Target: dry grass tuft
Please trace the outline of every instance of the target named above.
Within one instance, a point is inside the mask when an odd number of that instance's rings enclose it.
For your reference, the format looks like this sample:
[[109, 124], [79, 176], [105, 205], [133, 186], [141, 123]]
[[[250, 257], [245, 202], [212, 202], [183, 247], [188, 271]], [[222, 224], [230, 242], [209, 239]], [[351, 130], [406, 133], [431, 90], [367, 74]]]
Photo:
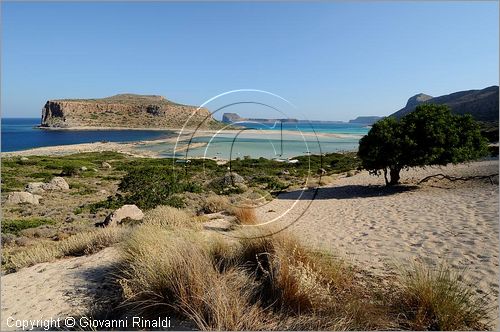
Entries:
[[488, 320], [488, 310], [483, 299], [477, 297], [472, 290], [463, 280], [463, 274], [452, 271], [449, 267], [442, 265], [434, 270], [419, 264], [415, 264], [409, 269], [404, 270], [399, 278], [400, 290], [399, 299], [396, 303], [398, 312], [402, 312], [406, 318], [405, 324], [409, 328], [419, 330], [479, 330], [488, 329], [485, 324]]
[[101, 228], [90, 231], [79, 233], [59, 242], [42, 242], [34, 246], [6, 255], [6, 269], [11, 272], [16, 271], [24, 267], [28, 267], [39, 263], [52, 261], [56, 259], [68, 256], [78, 256], [92, 254], [104, 248], [112, 245], [120, 241], [128, 230], [120, 227], [113, 227], [109, 228]]
[[188, 227], [201, 228], [201, 224], [196, 221], [189, 213], [184, 210], [176, 208], [169, 206], [158, 206], [153, 209], [146, 212], [142, 223], [156, 225], [163, 227], [181, 227], [179, 228]]
[[203, 212], [208, 213], [214, 213], [224, 211], [228, 209], [230, 205], [227, 197], [214, 194], [206, 197], [203, 201], [202, 208]]
[[239, 330], [262, 326], [260, 311], [259, 307], [248, 302], [252, 283], [244, 273], [235, 269], [228, 270], [221, 273], [216, 269], [205, 241], [197, 234], [187, 229], [170, 231], [155, 225], [143, 225], [138, 228], [126, 242], [124, 248], [124, 258], [127, 268], [121, 281], [127, 299], [125, 304], [142, 315], [153, 316], [169, 310], [186, 317], [196, 323], [200, 329], [211, 330]]
[[[357, 318], [356, 312], [349, 310], [346, 303], [354, 298], [352, 288], [352, 273], [347, 265], [330, 257], [305, 249], [292, 237], [285, 235], [244, 240], [230, 240], [218, 234], [203, 234], [191, 229], [167, 230], [157, 225], [143, 225], [138, 227], [124, 245], [124, 269], [122, 283], [126, 297], [126, 305], [144, 316], [157, 316], [173, 312], [195, 322], [199, 329], [210, 330], [313, 329], [338, 329], [366, 327], [370, 324]], [[351, 291], [347, 297], [347, 287]]]
[[420, 268], [409, 272], [395, 288], [386, 289], [380, 285], [380, 279], [367, 277], [338, 258], [303, 247], [295, 238], [284, 232], [271, 236], [258, 236], [268, 234], [270, 230], [263, 227], [247, 227], [240, 230], [239, 236], [246, 234], [246, 238], [231, 238], [215, 233], [200, 231], [190, 227], [166, 228], [159, 224], [147, 223], [137, 227], [123, 245], [124, 261], [121, 283], [126, 298], [125, 305], [134, 314], [153, 317], [175, 314], [194, 323], [198, 329], [207, 330], [362, 330], [412, 328], [423, 329], [483, 329], [488, 326], [479, 324], [484, 312], [479, 302], [475, 302], [472, 292], [446, 269], [436, 274]]
[[236, 217], [238, 223], [244, 225], [257, 225], [258, 223], [258, 219], [255, 213], [255, 212], [254, 208], [248, 207], [232, 207], [229, 212]]

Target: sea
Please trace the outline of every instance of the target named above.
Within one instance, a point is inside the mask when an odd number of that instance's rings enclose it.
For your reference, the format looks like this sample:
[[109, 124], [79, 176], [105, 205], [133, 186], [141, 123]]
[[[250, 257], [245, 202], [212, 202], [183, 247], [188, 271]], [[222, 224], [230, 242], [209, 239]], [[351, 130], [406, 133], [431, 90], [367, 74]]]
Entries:
[[[254, 158], [292, 158], [299, 155], [352, 151], [357, 150], [360, 138], [368, 132], [369, 127], [357, 124], [313, 122], [305, 123], [268, 124], [244, 123], [239, 125], [243, 127], [235, 133], [229, 133], [222, 131], [213, 135], [182, 138], [177, 145], [160, 141], [151, 143], [141, 144], [137, 149], [154, 151], [164, 157], [204, 157], [214, 159], [221, 159], [242, 158], [248, 156]], [[1, 126], [1, 151], [5, 152], [22, 150], [39, 147], [108, 141], [113, 142], [128, 142], [157, 140], [178, 136], [173, 131], [129, 130], [45, 130], [36, 127], [40, 122], [40, 118], [3, 118]]]
[[24, 150], [32, 148], [61, 145], [98, 142], [106, 141], [113, 142], [130, 142], [144, 140], [152, 140], [170, 136], [174, 133], [167, 131], [125, 130], [46, 130], [35, 127], [40, 125], [40, 118], [3, 118], [1, 124], [1, 151], [6, 152]]

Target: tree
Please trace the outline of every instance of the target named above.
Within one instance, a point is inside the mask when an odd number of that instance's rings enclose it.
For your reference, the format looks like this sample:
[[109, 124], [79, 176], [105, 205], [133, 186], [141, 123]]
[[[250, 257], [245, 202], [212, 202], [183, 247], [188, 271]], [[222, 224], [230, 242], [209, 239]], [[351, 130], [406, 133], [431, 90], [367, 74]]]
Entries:
[[[408, 114], [399, 120], [389, 117], [380, 120], [374, 124], [368, 134], [360, 140], [358, 155], [362, 161], [362, 166], [372, 174], [379, 175], [382, 171], [387, 185], [394, 185], [399, 183], [401, 170], [417, 166], [454, 164], [479, 158], [487, 154], [487, 142], [480, 132], [480, 125], [469, 115], [460, 115], [452, 114], [448, 106], [440, 105], [425, 104], [417, 107], [415, 111]], [[390, 178], [386, 177], [389, 172]]]

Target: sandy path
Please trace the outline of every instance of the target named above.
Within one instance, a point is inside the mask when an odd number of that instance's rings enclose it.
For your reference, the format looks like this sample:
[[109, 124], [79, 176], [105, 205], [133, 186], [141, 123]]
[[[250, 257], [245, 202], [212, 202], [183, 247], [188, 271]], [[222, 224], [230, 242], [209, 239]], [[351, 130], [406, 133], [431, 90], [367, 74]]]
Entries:
[[7, 325], [7, 321], [10, 317], [21, 320], [59, 318], [63, 319], [68, 316], [77, 316], [87, 313], [97, 295], [101, 298], [105, 298], [107, 293], [112, 294], [114, 290], [109, 286], [110, 274], [117, 259], [117, 249], [109, 247], [93, 255], [59, 260], [54, 262], [38, 264], [1, 277], [1, 331], [16, 329]]
[[[498, 182], [493, 185], [486, 181], [472, 181], [450, 185], [448, 181], [429, 183], [412, 190], [385, 192], [367, 185], [383, 185], [383, 178], [372, 177], [365, 171], [354, 176], [337, 180], [331, 186], [320, 188], [314, 201], [311, 192], [306, 193], [289, 212], [279, 219], [277, 225], [287, 225], [299, 218], [289, 228], [307, 244], [334, 252], [343, 256], [376, 274], [383, 275], [394, 271], [393, 264], [401, 264], [410, 260], [420, 260], [430, 264], [445, 262], [458, 269], [465, 269], [470, 281], [477, 286], [478, 293], [486, 293], [489, 301], [494, 305], [498, 300], [499, 258], [499, 193]], [[441, 169], [431, 168], [403, 172], [402, 181], [408, 183], [416, 183], [415, 179], [421, 179], [428, 175], [440, 173], [463, 176], [498, 173], [498, 161], [485, 161], [466, 165], [452, 166]], [[287, 193], [258, 210], [261, 219], [267, 221], [280, 215], [296, 202], [297, 193]]]

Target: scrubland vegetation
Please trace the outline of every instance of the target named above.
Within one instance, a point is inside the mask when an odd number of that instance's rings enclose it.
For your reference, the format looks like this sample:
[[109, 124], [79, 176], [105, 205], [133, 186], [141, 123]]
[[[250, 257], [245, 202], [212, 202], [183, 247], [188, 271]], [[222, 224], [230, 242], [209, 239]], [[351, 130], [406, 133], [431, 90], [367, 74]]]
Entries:
[[122, 244], [123, 262], [118, 278], [123, 292], [122, 304], [126, 312], [149, 317], [172, 315], [193, 323], [195, 328], [207, 330], [328, 330], [407, 329], [483, 329], [487, 327], [484, 323], [487, 311], [483, 303], [470, 292], [466, 283], [445, 267], [434, 271], [419, 265], [402, 271], [399, 277], [390, 280], [383, 285], [375, 278], [335, 256], [307, 248], [290, 234], [281, 232], [271, 237], [258, 237], [270, 231], [259, 228], [239, 230], [239, 239], [200, 229], [196, 220], [185, 213], [170, 207], [162, 207], [151, 211], [143, 223], [135, 229]]
[[[54, 237], [32, 236], [29, 245], [4, 244], [2, 264], [3, 272], [12, 272], [28, 266], [65, 257], [87, 255], [112, 245], [118, 248], [121, 259], [116, 277], [121, 297], [115, 300], [120, 304], [120, 315], [129, 316], [135, 314], [147, 317], [173, 316], [203, 330], [362, 330], [385, 329], [448, 330], [488, 329], [488, 309], [463, 278], [445, 266], [435, 269], [418, 264], [397, 272], [395, 276], [383, 280], [333, 255], [310, 248], [284, 231], [268, 237], [272, 229], [261, 227], [242, 227], [259, 223], [252, 205], [233, 204], [242, 196], [248, 203], [257, 198], [269, 199], [282, 190], [332, 183], [336, 176], [353, 176], [360, 164], [355, 154], [331, 154], [324, 156], [299, 157], [299, 164], [284, 164], [264, 159], [245, 159], [232, 161], [232, 170], [243, 178], [244, 184], [224, 184], [227, 168], [209, 160], [194, 160], [189, 164], [178, 165], [169, 159], [132, 158], [116, 153], [87, 153], [61, 157], [31, 157], [27, 160], [12, 158], [2, 160], [2, 191], [23, 190], [28, 181], [48, 181], [53, 176], [64, 176], [70, 185], [70, 191], [50, 195], [43, 207], [2, 207], [9, 217], [2, 222], [2, 236], [27, 237], [30, 229], [55, 228], [61, 233]], [[119, 227], [95, 228], [93, 222], [124, 204], [137, 204], [146, 214], [141, 222], [128, 222]], [[205, 215], [223, 213], [234, 217], [231, 230], [223, 234], [203, 228]], [[62, 203], [63, 209], [51, 215], [46, 210]], [[106, 188], [106, 194], [95, 196], [101, 188]], [[101, 162], [108, 162], [112, 168], [102, 168]], [[64, 233], [69, 226], [71, 235]], [[70, 212], [72, 219], [65, 217]]]

